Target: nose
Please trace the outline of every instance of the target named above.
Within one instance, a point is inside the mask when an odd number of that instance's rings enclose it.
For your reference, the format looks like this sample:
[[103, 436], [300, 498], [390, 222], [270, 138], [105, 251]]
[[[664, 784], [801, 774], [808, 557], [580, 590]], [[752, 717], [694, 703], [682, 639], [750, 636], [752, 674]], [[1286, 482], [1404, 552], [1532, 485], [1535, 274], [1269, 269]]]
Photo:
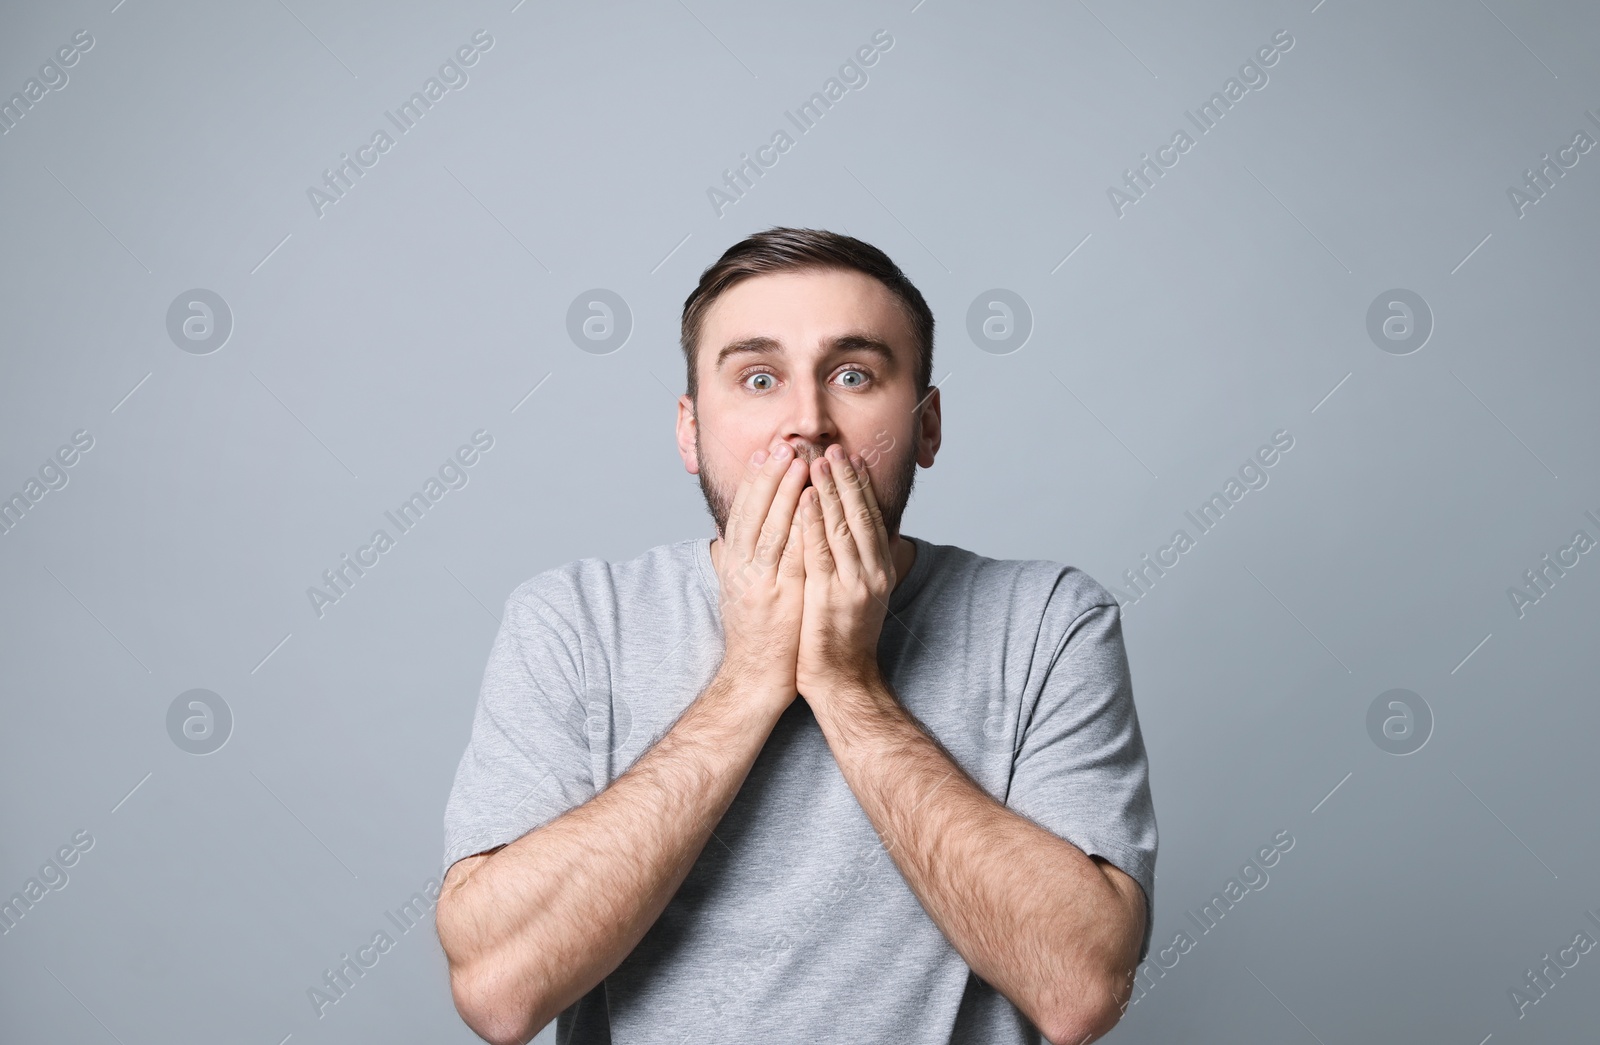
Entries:
[[832, 396], [825, 385], [808, 375], [796, 377], [784, 402], [788, 412], [781, 421], [777, 437], [790, 444], [797, 456], [809, 466], [812, 461], [823, 455], [827, 447], [838, 440], [838, 430], [831, 417]]

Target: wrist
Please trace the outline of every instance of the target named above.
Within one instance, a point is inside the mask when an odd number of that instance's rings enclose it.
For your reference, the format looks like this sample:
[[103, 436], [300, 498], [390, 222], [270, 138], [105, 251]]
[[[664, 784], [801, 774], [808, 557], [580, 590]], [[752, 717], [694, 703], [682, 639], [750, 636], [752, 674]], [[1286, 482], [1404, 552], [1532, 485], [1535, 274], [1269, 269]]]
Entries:
[[779, 715], [798, 694], [792, 678], [782, 678], [770, 672], [751, 670], [737, 665], [725, 663], [718, 671], [708, 690], [715, 690], [724, 702], [736, 707], [747, 708], [775, 709]]
[[875, 658], [847, 670], [832, 670], [814, 675], [797, 675], [797, 688], [808, 700], [825, 701], [874, 701], [885, 695], [891, 695]]

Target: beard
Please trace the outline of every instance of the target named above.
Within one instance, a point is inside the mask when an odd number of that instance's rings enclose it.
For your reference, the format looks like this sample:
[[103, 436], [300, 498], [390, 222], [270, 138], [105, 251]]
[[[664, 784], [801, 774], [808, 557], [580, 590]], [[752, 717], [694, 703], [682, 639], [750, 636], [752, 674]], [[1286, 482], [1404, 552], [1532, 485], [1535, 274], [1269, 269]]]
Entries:
[[[916, 457], [913, 453], [898, 461], [886, 454], [880, 457], [880, 463], [889, 465], [880, 478], [867, 473], [890, 539], [898, 536], [903, 513], [912, 493], [917, 467]], [[726, 482], [710, 474], [707, 457], [703, 453], [698, 424], [695, 433], [695, 449], [700, 465], [698, 475], [699, 485], [709, 511], [713, 518], [719, 539], [724, 536], [738, 486], [738, 482]], [[808, 446], [797, 449], [797, 456], [809, 466], [827, 448]], [[812, 485], [808, 476], [804, 485]]]

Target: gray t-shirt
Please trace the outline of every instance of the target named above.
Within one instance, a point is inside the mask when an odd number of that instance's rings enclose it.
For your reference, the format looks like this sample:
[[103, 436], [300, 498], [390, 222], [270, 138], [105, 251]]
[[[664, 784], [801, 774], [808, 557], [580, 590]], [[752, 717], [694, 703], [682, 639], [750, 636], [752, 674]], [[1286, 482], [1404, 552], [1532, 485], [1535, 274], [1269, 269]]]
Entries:
[[[780, 719], [727, 813], [663, 913], [617, 970], [557, 1018], [560, 1045], [864, 1042], [1036, 1045], [1042, 1038], [1008, 999], [976, 977], [919, 904], [846, 783], [806, 700], [798, 697]], [[1116, 600], [1082, 570], [1044, 560], [1000, 560], [906, 536], [917, 548], [912, 570], [892, 593], [879, 644], [879, 668], [904, 705], [992, 797], [1086, 852], [1106, 859], [1140, 882], [1151, 916], [1157, 829]], [[713, 680], [724, 653], [717, 583], [707, 537], [660, 545], [620, 565], [588, 558], [540, 573], [512, 592], [488, 662], [470, 736], [446, 807], [444, 864], [508, 843], [594, 796], [627, 769]], [[1149, 917], [1139, 958], [1150, 950]]]

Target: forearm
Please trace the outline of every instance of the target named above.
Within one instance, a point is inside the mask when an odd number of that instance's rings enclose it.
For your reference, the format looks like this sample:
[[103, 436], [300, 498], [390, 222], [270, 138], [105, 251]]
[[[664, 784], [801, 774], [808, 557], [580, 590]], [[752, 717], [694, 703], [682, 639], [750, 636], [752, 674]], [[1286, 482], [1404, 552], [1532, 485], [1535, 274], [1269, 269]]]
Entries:
[[656, 744], [602, 793], [486, 857], [446, 894], [439, 906], [438, 931], [450, 963], [458, 1007], [473, 1029], [493, 1041], [525, 1041], [596, 985], [631, 952], [677, 890], [737, 792], [776, 721], [773, 701], [759, 700], [720, 674]]
[[1053, 1041], [1099, 1022], [1130, 945], [1114, 916], [1122, 900], [1090, 856], [992, 799], [913, 719], [886, 688], [875, 684], [852, 687], [848, 694], [833, 694], [816, 713], [840, 769], [914, 894], [935, 923], [976, 974], [1008, 998]]

